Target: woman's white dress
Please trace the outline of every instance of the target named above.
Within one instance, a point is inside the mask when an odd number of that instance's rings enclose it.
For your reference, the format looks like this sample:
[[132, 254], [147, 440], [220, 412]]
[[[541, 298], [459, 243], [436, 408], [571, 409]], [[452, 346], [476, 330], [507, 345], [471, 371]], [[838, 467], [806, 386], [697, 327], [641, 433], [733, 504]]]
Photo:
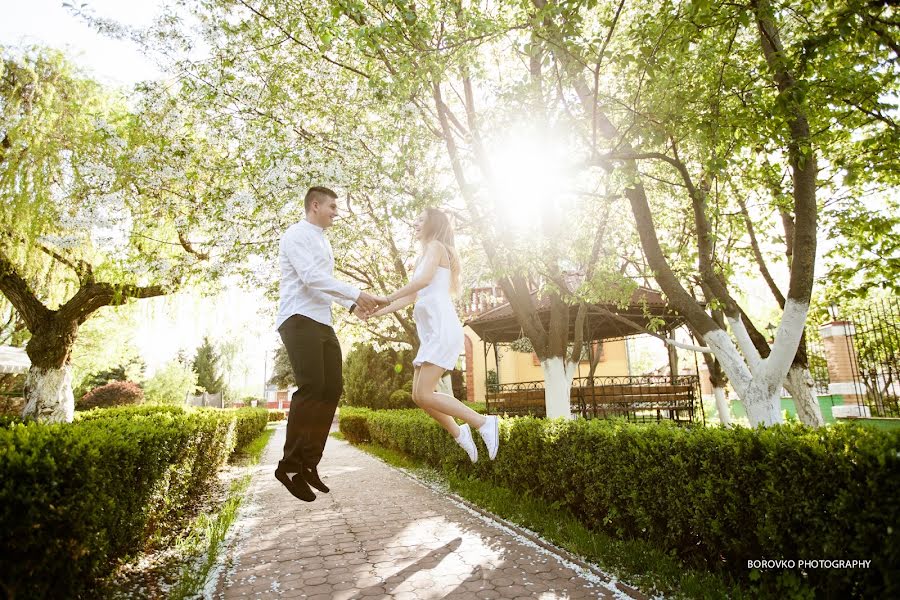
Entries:
[[[450, 269], [439, 266], [429, 284], [418, 292], [413, 314], [420, 343], [419, 350], [412, 364], [417, 367], [426, 362], [451, 370], [456, 366], [458, 358], [464, 347], [464, 332], [451, 299], [450, 290]], [[422, 261], [415, 270], [414, 278], [418, 275], [423, 263]]]

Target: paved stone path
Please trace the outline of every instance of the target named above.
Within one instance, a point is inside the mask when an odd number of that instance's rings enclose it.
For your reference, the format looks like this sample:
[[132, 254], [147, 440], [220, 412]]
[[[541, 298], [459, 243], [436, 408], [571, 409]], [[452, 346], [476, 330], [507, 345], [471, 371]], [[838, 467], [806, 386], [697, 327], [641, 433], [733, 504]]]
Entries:
[[629, 597], [613, 591], [585, 572], [472, 512], [446, 496], [432, 490], [347, 443], [330, 437], [318, 471], [332, 491], [309, 504], [297, 500], [274, 479], [273, 470], [281, 455], [285, 429], [282, 423], [272, 438], [251, 483], [249, 505], [240, 517], [232, 546], [231, 566], [218, 582], [214, 598], [306, 598], [318, 600], [358, 600], [366, 598], [393, 598], [398, 600], [519, 598], [533, 600]]

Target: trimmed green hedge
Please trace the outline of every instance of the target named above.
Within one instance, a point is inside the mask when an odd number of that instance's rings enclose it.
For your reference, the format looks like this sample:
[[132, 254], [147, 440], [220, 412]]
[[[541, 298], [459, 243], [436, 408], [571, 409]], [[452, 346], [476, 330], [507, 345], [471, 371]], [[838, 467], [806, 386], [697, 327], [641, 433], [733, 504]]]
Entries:
[[[419, 458], [434, 466], [464, 472], [567, 506], [589, 527], [629, 539], [645, 539], [676, 554], [691, 565], [726, 573], [761, 593], [783, 597], [814, 594], [832, 597], [900, 597], [900, 432], [884, 432], [856, 426], [838, 426], [814, 430], [796, 424], [763, 429], [685, 428], [664, 424], [642, 425], [596, 420], [551, 421], [526, 417], [502, 420], [500, 450], [496, 461], [479, 460], [474, 466], [440, 426], [420, 411], [375, 411], [345, 407], [340, 412], [340, 430], [350, 442], [370, 441]], [[872, 560], [869, 569], [752, 570], [747, 560], [820, 559]], [[480, 440], [480, 457], [487, 454]]]
[[109, 573], [118, 560], [139, 551], [156, 531], [182, 527], [197, 499], [210, 488], [219, 469], [235, 449], [241, 448], [265, 429], [268, 418], [266, 409], [221, 410], [139, 406], [96, 410], [83, 414], [75, 423], [46, 425], [34, 423], [14, 424], [0, 431], [0, 530], [4, 531], [0, 549], [0, 578], [9, 598], [88, 597], [92, 581]]
[[268, 422], [276, 422], [288, 419], [287, 418], [287, 411], [280, 409], [268, 409]]

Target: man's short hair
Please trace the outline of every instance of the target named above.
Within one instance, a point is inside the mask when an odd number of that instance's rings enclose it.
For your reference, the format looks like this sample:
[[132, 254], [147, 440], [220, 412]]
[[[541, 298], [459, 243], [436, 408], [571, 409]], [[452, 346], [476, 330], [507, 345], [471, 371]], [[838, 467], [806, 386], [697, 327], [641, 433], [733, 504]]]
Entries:
[[337, 195], [334, 191], [326, 187], [318, 186], [310, 187], [305, 196], [304, 203], [305, 211], [308, 212], [311, 208], [312, 202], [317, 201], [323, 203], [330, 199], [336, 199]]

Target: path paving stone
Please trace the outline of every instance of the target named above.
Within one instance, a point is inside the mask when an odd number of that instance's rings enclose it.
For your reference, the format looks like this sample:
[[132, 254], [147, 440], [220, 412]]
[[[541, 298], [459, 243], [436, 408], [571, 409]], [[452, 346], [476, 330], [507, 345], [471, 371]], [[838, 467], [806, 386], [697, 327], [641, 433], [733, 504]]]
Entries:
[[443, 494], [430, 489], [345, 442], [329, 438], [319, 472], [332, 491], [327, 494], [317, 493], [317, 500], [307, 504], [292, 497], [272, 475], [284, 442], [284, 424], [280, 424], [252, 478], [248, 508], [241, 513], [231, 553], [231, 566], [219, 580], [213, 597], [228, 600], [246, 598], [294, 598], [345, 600], [388, 598], [399, 600], [527, 598], [542, 600], [588, 598], [627, 598], [556, 557], [476, 515]]

